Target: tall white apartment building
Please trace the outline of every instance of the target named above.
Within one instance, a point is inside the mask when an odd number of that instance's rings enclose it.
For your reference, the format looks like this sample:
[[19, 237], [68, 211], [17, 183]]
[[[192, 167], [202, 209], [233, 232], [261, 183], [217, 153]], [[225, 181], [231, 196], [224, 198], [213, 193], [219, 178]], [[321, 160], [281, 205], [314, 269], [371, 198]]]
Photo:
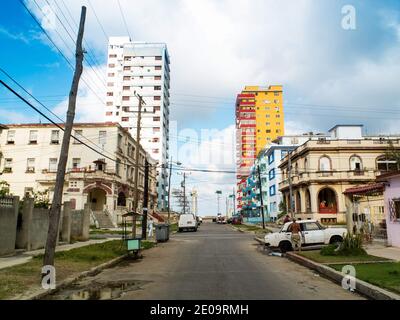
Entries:
[[108, 49], [107, 86], [106, 108], [105, 113], [106, 121], [115, 122], [128, 129], [132, 136], [136, 139], [137, 120], [139, 100], [136, 95], [141, 95], [145, 104], [142, 109], [142, 114], [140, 142], [143, 147], [160, 165], [157, 184], [158, 196], [158, 209], [167, 209], [167, 189], [168, 179], [167, 164], [169, 156], [169, 116], [170, 96], [169, 92], [170, 86], [170, 60], [166, 44], [162, 43], [132, 42], [129, 37], [110, 37]]

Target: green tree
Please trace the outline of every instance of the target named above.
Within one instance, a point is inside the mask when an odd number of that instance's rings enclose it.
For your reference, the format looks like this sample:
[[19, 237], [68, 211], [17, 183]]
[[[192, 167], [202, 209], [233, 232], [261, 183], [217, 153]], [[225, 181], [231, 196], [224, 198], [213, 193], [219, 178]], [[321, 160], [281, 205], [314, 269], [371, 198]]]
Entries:
[[10, 194], [10, 188], [9, 190], [10, 185], [5, 181], [0, 181], [0, 197], [2, 197], [9, 196]]

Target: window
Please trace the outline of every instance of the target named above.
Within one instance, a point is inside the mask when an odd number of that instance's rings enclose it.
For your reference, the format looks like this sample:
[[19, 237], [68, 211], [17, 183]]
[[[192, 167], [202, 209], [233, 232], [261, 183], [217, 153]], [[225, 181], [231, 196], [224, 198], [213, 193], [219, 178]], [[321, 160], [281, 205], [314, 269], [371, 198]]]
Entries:
[[156, 101], [160, 101], [161, 99], [161, 97], [159, 96], [155, 96], [154, 99]]
[[103, 146], [103, 148], [106, 143], [106, 140], [107, 132], [105, 131], [99, 131], [99, 145]]
[[123, 86], [123, 90], [126, 91], [130, 90], [130, 86]]
[[158, 61], [162, 60], [162, 56], [157, 56], [156, 55], [155, 60]]
[[121, 117], [121, 121], [124, 122], [128, 122], [129, 121], [129, 117]]
[[109, 106], [113, 106], [113, 102], [107, 102], [106, 105]]
[[160, 128], [158, 127], [154, 127], [153, 129], [153, 133], [157, 133], [160, 132]]
[[157, 91], [161, 90], [161, 86], [154, 86], [154, 90], [158, 90]]
[[60, 131], [58, 130], [52, 130], [51, 133], [51, 144], [59, 144], [60, 135]]
[[31, 130], [29, 134], [29, 144], [37, 144], [38, 138], [38, 131], [36, 130]]
[[3, 173], [11, 173], [12, 171], [12, 165], [13, 159], [11, 158], [6, 158], [5, 161]]
[[304, 231], [315, 231], [320, 230], [320, 229], [318, 224], [314, 222], [309, 222], [311, 223], [305, 223], [304, 226]]
[[129, 76], [124, 76], [123, 79], [124, 81], [128, 81], [131, 80], [131, 77]]
[[129, 66], [124, 66], [123, 70], [126, 71], [132, 70], [131, 69], [131, 67]]
[[352, 156], [350, 159], [350, 170], [355, 171], [361, 171], [362, 169], [362, 162], [360, 157], [358, 156]]
[[268, 163], [271, 164], [273, 163], [275, 159], [274, 158], [274, 153], [273, 153], [269, 155], [268, 158]]
[[115, 66], [115, 64], [109, 64], [109, 66], [108, 64], [109, 68], [114, 68]]
[[162, 67], [161, 66], [157, 66], [156, 65], [155, 70], [162, 70]]
[[153, 143], [157, 143], [161, 140], [158, 138], [153, 138], [152, 141]]
[[159, 122], [160, 121], [160, 117], [153, 117], [153, 121]]
[[267, 132], [265, 133], [271, 133], [271, 130], [269, 129], [265, 131]]
[[113, 112], [106, 112], [106, 116], [112, 116], [113, 114]]
[[385, 156], [382, 156], [377, 159], [377, 167], [379, 171], [395, 171], [399, 170], [399, 165], [396, 159]]
[[276, 186], [274, 185], [270, 187], [269, 190], [269, 195], [271, 196], [275, 196], [276, 194]]
[[56, 158], [50, 158], [49, 161], [49, 172], [53, 172], [53, 173], [57, 171], [57, 163], [58, 159]]
[[129, 101], [130, 99], [130, 97], [128, 96], [123, 96], [122, 99], [124, 101]]
[[115, 73], [108, 73], [108, 77], [114, 77], [115, 75]]
[[107, 92], [107, 96], [113, 96], [113, 92]]
[[116, 163], [116, 168], [115, 166], [116, 170], [116, 173], [119, 177], [120, 173], [120, 160], [118, 159]]
[[156, 76], [155, 75], [154, 80], [162, 80], [162, 77], [160, 76]]
[[129, 109], [131, 108], [127, 107], [122, 107], [122, 111], [125, 112], [129, 112]]
[[322, 171], [331, 171], [331, 166], [330, 159], [326, 156], [324, 156], [320, 158], [319, 165], [319, 170]]
[[111, 54], [110, 53], [109, 58], [115, 58], [118, 56], [115, 54]]
[[7, 144], [15, 144], [15, 130], [9, 130], [7, 136]]
[[72, 168], [75, 169], [79, 169], [81, 164], [81, 159], [79, 158], [73, 158], [72, 161]]
[[152, 150], [154, 154], [158, 154], [159, 153], [159, 149], [154, 149]]
[[26, 173], [34, 173], [35, 171], [35, 159], [33, 158], [28, 158], [27, 160], [27, 164]]
[[118, 134], [117, 140], [117, 144], [118, 148], [122, 149], [122, 138], [123, 138], [121, 134]]
[[269, 179], [272, 180], [275, 178], [275, 169], [273, 169], [269, 171]]
[[[75, 130], [74, 133], [75, 138], [79, 139], [81, 141], [83, 137], [83, 131], [81, 130]], [[79, 140], [73, 139], [73, 143], [76, 144], [81, 144], [81, 142], [77, 141]]]
[[400, 222], [400, 199], [393, 199], [389, 201], [390, 220], [393, 222]]
[[286, 150], [282, 150], [281, 153], [281, 160], [285, 158], [288, 153], [288, 151]]
[[160, 111], [160, 106], [155, 106], [153, 110], [155, 111], [153, 112], [157, 112]]
[[113, 87], [114, 85], [114, 83], [112, 82], [110, 82], [108, 83], [107, 84], [108, 87]]

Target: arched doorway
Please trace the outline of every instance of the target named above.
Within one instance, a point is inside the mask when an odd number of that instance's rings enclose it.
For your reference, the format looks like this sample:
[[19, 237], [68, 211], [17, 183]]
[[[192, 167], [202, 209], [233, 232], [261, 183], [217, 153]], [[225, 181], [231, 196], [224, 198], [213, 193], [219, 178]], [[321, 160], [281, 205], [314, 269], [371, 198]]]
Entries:
[[117, 206], [120, 207], [126, 207], [126, 197], [125, 193], [121, 191], [121, 193], [120, 191], [118, 195]]
[[337, 212], [337, 207], [336, 194], [332, 189], [328, 188], [325, 188], [321, 189], [318, 196], [319, 212], [320, 213], [325, 213], [336, 214]]
[[306, 189], [305, 194], [305, 201], [306, 209], [306, 213], [310, 213], [312, 212], [311, 205], [311, 195], [309, 189]]
[[91, 205], [91, 209], [94, 211], [103, 211], [106, 204], [106, 192], [102, 189], [98, 188], [94, 188], [89, 192], [88, 197], [89, 202]]
[[295, 204], [296, 203], [295, 207], [296, 207], [295, 209], [297, 214], [301, 213], [301, 196], [299, 191], [297, 191], [296, 194], [296, 200]]

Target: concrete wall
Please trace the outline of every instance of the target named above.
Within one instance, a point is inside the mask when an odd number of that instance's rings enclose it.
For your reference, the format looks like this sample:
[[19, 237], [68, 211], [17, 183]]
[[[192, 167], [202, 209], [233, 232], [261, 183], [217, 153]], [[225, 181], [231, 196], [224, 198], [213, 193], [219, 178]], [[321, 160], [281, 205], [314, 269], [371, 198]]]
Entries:
[[44, 248], [46, 243], [47, 236], [49, 224], [49, 209], [34, 208], [33, 210], [31, 226], [30, 235], [30, 249], [33, 250]]
[[72, 210], [71, 213], [71, 227], [70, 234], [71, 240], [75, 240], [84, 241], [89, 240], [90, 222], [90, 206], [91, 205], [87, 204], [84, 210]]
[[9, 198], [0, 198], [0, 255], [6, 255], [13, 254], [15, 250], [16, 234], [18, 213], [19, 201], [19, 197]]
[[400, 198], [400, 177], [395, 177], [389, 180], [390, 185], [386, 187], [384, 196], [385, 198], [385, 206], [387, 226], [388, 240], [388, 244], [396, 247], [400, 247], [400, 221], [391, 221], [390, 217], [389, 200], [396, 198]]

